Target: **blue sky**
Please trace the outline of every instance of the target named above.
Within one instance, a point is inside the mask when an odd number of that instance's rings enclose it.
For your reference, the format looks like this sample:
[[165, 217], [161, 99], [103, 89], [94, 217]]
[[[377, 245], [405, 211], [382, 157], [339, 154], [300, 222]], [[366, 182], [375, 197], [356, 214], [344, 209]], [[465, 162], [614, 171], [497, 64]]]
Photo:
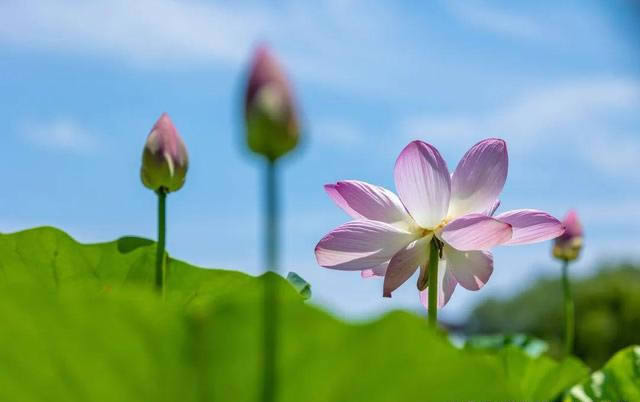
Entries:
[[[303, 147], [283, 163], [285, 207], [283, 269], [296, 271], [314, 285], [314, 302], [342, 316], [364, 317], [394, 308], [419, 309], [417, 293], [411, 280], [388, 299], [381, 299], [381, 280], [362, 280], [358, 274], [326, 270], [315, 265], [314, 244], [327, 232], [349, 218], [324, 195], [322, 185], [342, 179], [360, 179], [393, 189], [392, 168], [399, 151], [412, 139], [421, 139], [438, 146], [452, 170], [463, 153], [479, 139], [498, 136], [507, 140], [510, 153], [510, 170], [500, 209], [538, 208], [559, 216], [576, 207], [585, 224], [587, 243], [583, 259], [572, 268], [576, 275], [588, 274], [597, 262], [637, 257], [640, 253], [640, 60], [638, 3], [630, 1], [506, 2], [367, 2], [363, 0], [236, 2], [145, 0], [82, 1], [6, 0], [0, 3], [0, 115], [4, 154], [0, 163], [5, 174], [0, 205], [0, 231], [8, 232], [40, 225], [56, 225], [84, 242], [107, 241], [125, 234], [155, 236], [155, 197], [139, 183], [139, 163], [144, 140], [155, 120], [164, 110], [170, 114], [190, 150], [191, 167], [185, 189], [169, 197], [169, 250], [174, 256], [203, 266], [229, 268], [257, 274], [261, 270], [260, 161], [245, 152], [238, 104], [248, 61], [255, 43], [267, 41], [287, 68], [304, 114], [305, 132]], [[550, 243], [494, 250], [495, 270], [487, 286], [477, 293], [458, 288], [441, 316], [450, 320], [462, 319], [472, 306], [487, 297], [510, 295], [541, 275], [556, 274], [559, 266], [549, 258]]]

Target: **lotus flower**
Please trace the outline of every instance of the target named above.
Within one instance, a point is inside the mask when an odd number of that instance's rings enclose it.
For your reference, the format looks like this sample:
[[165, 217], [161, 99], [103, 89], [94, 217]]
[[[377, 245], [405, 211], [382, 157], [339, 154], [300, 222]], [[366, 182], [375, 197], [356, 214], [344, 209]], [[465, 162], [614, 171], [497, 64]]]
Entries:
[[252, 151], [265, 156], [270, 160], [274, 160], [292, 150], [297, 145], [299, 137], [299, 127], [292, 93], [287, 79], [281, 67], [267, 47], [263, 45], [256, 50], [249, 76], [245, 99], [245, 114], [248, 146]]
[[405, 147], [396, 161], [394, 175], [398, 195], [384, 188], [363, 182], [351, 180], [326, 185], [325, 190], [335, 203], [354, 219], [330, 232], [316, 245], [315, 254], [319, 265], [327, 268], [350, 271], [362, 271], [363, 277], [384, 276], [383, 296], [388, 297], [419, 269], [418, 287], [422, 302], [426, 305], [427, 269], [430, 254], [430, 243], [435, 237], [441, 245], [438, 270], [438, 307], [442, 307], [447, 303], [458, 284], [469, 290], [478, 290], [486, 284], [493, 272], [493, 256], [488, 250], [495, 246], [533, 243], [552, 239], [565, 232], [562, 223], [545, 212], [529, 209], [515, 210], [492, 216], [499, 204], [498, 197], [506, 181], [508, 166], [507, 144], [501, 139], [485, 139], [474, 146], [464, 155], [452, 176], [437, 149], [431, 145], [421, 141], [414, 141]]
[[561, 260], [572, 261], [578, 258], [583, 245], [583, 229], [577, 214], [574, 210], [571, 210], [563, 220], [566, 230], [562, 235], [555, 240], [553, 250], [553, 256]]
[[141, 172], [141, 180], [146, 187], [156, 192], [161, 190], [167, 192], [171, 192], [179, 190], [184, 184], [188, 167], [188, 157], [186, 148], [181, 137], [172, 122], [168, 114], [163, 113], [153, 127], [147, 139], [143, 153]]

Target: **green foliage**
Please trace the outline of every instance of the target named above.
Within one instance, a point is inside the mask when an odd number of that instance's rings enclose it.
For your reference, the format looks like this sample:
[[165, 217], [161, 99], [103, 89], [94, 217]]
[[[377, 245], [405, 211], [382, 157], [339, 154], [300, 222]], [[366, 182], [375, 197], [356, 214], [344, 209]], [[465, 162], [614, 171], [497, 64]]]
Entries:
[[538, 357], [548, 350], [548, 344], [544, 341], [524, 334], [502, 335], [499, 334], [495, 335], [477, 335], [469, 337], [465, 340], [464, 347], [470, 349], [482, 349], [499, 350], [512, 345], [521, 349], [527, 354], [532, 357]]
[[311, 285], [296, 273], [294, 272], [289, 272], [287, 275], [287, 279], [294, 287], [300, 294], [305, 300], [310, 299], [312, 295]]
[[[603, 267], [596, 276], [571, 281], [576, 309], [576, 332], [575, 355], [579, 357], [594, 369], [601, 367], [615, 352], [627, 346], [640, 343], [640, 270], [637, 266], [624, 264], [613, 267]], [[543, 279], [529, 289], [506, 301], [489, 300], [477, 307], [470, 317], [467, 327], [469, 333], [527, 333], [549, 342], [551, 355], [561, 356], [564, 333], [564, 321], [561, 283], [559, 279]]]
[[619, 401], [636, 401], [640, 400], [640, 346], [631, 346], [619, 352], [600, 370], [593, 373], [590, 378], [579, 384], [571, 388], [569, 394], [565, 397], [565, 401], [572, 401], [587, 402], [596, 400]]
[[[36, 285], [44, 289], [62, 291], [78, 291], [95, 293], [104, 292], [110, 293], [133, 289], [151, 292], [155, 289], [154, 284], [155, 243], [150, 240], [132, 237], [124, 237], [113, 242], [87, 245], [81, 245], [66, 234], [54, 228], [40, 228], [9, 235], [0, 235], [0, 289], [17, 287], [23, 285]], [[231, 292], [236, 292], [255, 280], [250, 276], [232, 271], [203, 269], [169, 258], [167, 264], [167, 303], [174, 305], [198, 305], [213, 301]]]
[[153, 287], [154, 242], [130, 237], [109, 243], [82, 246], [63, 233], [48, 227], [0, 237], [0, 397], [1, 401], [207, 401], [214, 400], [257, 401], [262, 377], [263, 291], [268, 280], [278, 288], [277, 392], [279, 401], [495, 400], [552, 399], [587, 376], [587, 369], [578, 361], [572, 359], [559, 363], [547, 357], [533, 358], [516, 346], [492, 350], [462, 350], [454, 347], [443, 334], [430, 330], [424, 318], [398, 311], [366, 324], [347, 324], [308, 304], [287, 281], [272, 274], [257, 278], [236, 272], [198, 268], [177, 260], [169, 259], [167, 300], [163, 302]]
[[586, 375], [587, 371], [584, 365], [578, 359], [570, 358], [558, 363], [548, 357], [542, 355], [548, 347], [545, 341], [522, 334], [509, 335], [473, 336], [465, 340], [464, 346], [465, 350], [493, 350], [501, 360], [509, 382], [519, 387], [518, 394], [525, 400], [548, 400], [562, 393], [575, 377], [576, 373], [582, 373]]
[[572, 358], [566, 359], [558, 363], [549, 357], [543, 356], [533, 359], [515, 345], [510, 345], [498, 352], [498, 356], [502, 358], [503, 364], [507, 374], [507, 381], [516, 387], [518, 397], [515, 399], [526, 400], [550, 400], [559, 395], [567, 388], [567, 384], [573, 383], [578, 375], [583, 378], [588, 372], [587, 368], [579, 360]]

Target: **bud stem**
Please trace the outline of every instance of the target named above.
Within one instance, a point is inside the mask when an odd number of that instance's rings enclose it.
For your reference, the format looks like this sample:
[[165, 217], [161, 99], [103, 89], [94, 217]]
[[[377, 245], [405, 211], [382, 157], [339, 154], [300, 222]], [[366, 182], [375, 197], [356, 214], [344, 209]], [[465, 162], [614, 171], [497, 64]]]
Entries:
[[166, 201], [167, 193], [164, 188], [160, 188], [157, 192], [158, 198], [158, 235], [156, 261], [155, 283], [157, 289], [161, 294], [164, 301], [165, 298], [166, 266], [165, 265], [166, 260], [165, 256], [166, 234]]
[[575, 328], [575, 320], [574, 303], [571, 292], [568, 269], [569, 261], [565, 259], [562, 266], [562, 278], [564, 298], [565, 322], [565, 352], [566, 356], [570, 356], [573, 352]]
[[[262, 397], [262, 402], [272, 402], [276, 400], [275, 396], [277, 391], [276, 384], [277, 380], [276, 373], [277, 342], [278, 306], [276, 282], [274, 278], [268, 277], [264, 281], [265, 288], [263, 308], [264, 344], [264, 365]], [[278, 182], [276, 161], [269, 159], [266, 167], [265, 188], [265, 254], [266, 264], [265, 268], [267, 272], [277, 272], [278, 268], [279, 248], [278, 240], [279, 230]]]
[[435, 328], [437, 325], [437, 313], [438, 305], [437, 301], [438, 271], [439, 256], [440, 250], [435, 235], [430, 244], [430, 250], [427, 273], [428, 277], [428, 319], [430, 326]]

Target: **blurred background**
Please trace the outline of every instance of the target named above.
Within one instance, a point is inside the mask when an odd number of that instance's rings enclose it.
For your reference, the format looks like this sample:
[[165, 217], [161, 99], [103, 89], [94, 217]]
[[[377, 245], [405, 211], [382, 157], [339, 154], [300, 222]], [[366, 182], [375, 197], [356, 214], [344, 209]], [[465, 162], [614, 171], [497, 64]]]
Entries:
[[[394, 293], [393, 299], [383, 299], [381, 279], [362, 280], [359, 274], [327, 270], [316, 265], [313, 250], [320, 237], [349, 218], [324, 195], [323, 184], [343, 179], [359, 179], [393, 189], [393, 162], [403, 147], [415, 138], [438, 146], [452, 171], [463, 153], [478, 140], [492, 136], [507, 139], [511, 166], [500, 209], [539, 208], [561, 218], [569, 208], [576, 208], [585, 227], [583, 258], [571, 266], [572, 276], [586, 283], [604, 267], [640, 258], [640, 45], [640, 4], [636, 1], [443, 2], [369, 2], [358, 0], [236, 2], [147, 0], [82, 1], [4, 0], [0, 3], [0, 118], [3, 182], [0, 198], [0, 231], [9, 232], [40, 225], [58, 226], [82, 242], [108, 241], [126, 234], [155, 238], [155, 196], [141, 185], [139, 175], [141, 152], [148, 131], [162, 112], [168, 112], [187, 144], [192, 163], [185, 188], [169, 198], [168, 251], [175, 257], [206, 267], [234, 269], [254, 274], [261, 273], [261, 163], [245, 151], [241, 117], [241, 93], [252, 50], [263, 41], [270, 45], [290, 75], [304, 119], [304, 145], [284, 161], [283, 272], [295, 271], [313, 285], [313, 303], [343, 317], [366, 319], [389, 309], [420, 310], [417, 292], [411, 281]], [[529, 306], [561, 289], [551, 278], [560, 275], [560, 265], [550, 257], [550, 243], [494, 250], [496, 268], [488, 285], [477, 293], [459, 288], [441, 314], [442, 320], [480, 333], [507, 327], [547, 335], [541, 321], [557, 322], [557, 336], [561, 336], [561, 321], [541, 305], [524, 324], [522, 304]], [[623, 289], [635, 289], [635, 309], [623, 310], [638, 325], [638, 268], [628, 263], [606, 297], [624, 298]], [[587, 283], [575, 291], [579, 326], [581, 303], [593, 302]], [[534, 285], [540, 278], [551, 283], [509, 302], [500, 302]], [[611, 333], [611, 316], [606, 312], [592, 321]], [[619, 313], [619, 302], [604, 304]], [[473, 308], [491, 298], [472, 315]]]

